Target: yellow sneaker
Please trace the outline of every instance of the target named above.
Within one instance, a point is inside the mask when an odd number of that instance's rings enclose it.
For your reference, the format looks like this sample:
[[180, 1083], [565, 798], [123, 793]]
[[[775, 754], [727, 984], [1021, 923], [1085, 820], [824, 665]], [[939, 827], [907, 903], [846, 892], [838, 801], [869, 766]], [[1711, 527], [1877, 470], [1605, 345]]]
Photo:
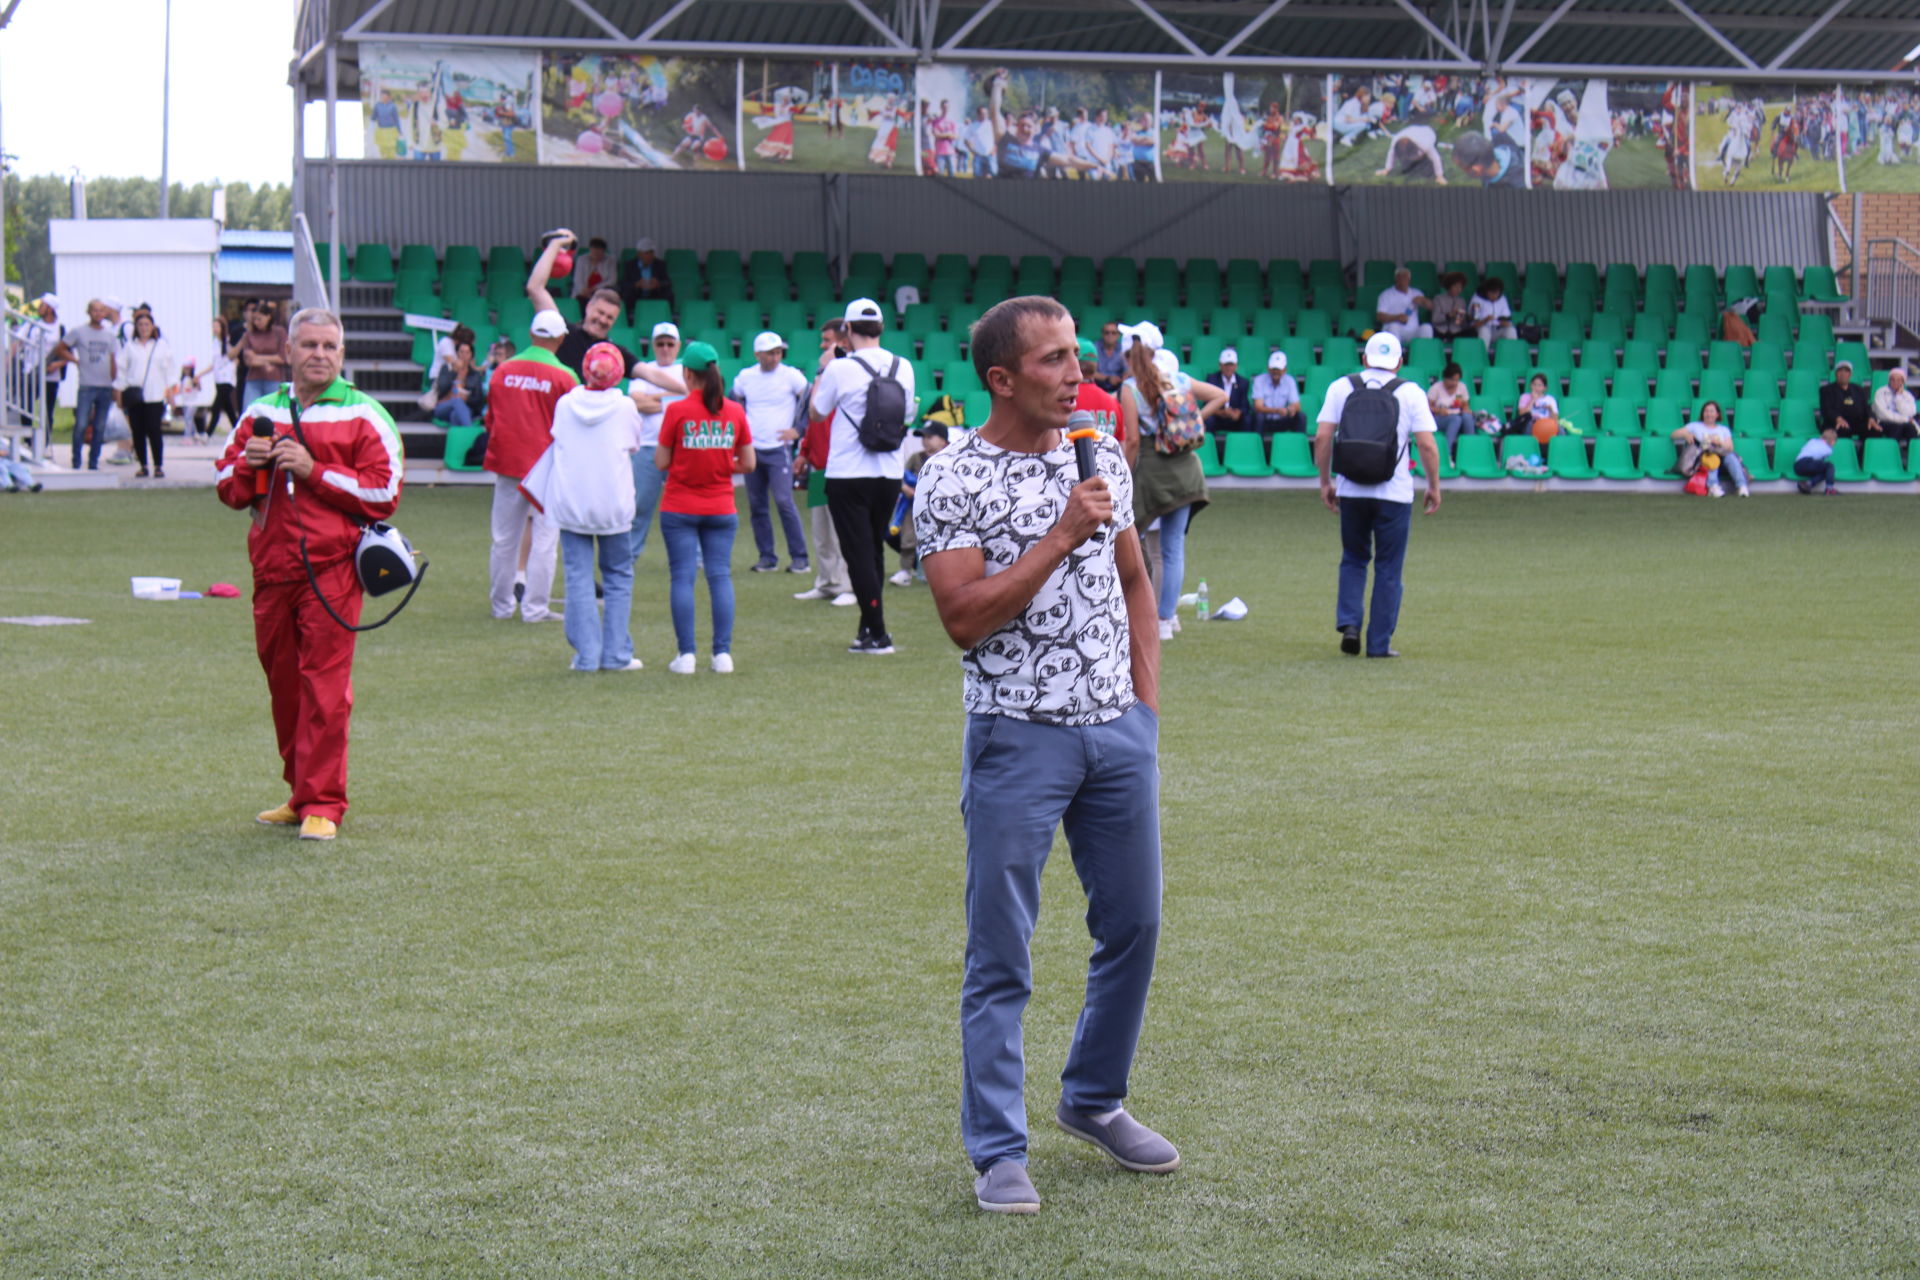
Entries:
[[289, 804], [284, 804], [276, 808], [259, 813], [256, 817], [256, 822], [261, 825], [292, 826], [300, 823], [300, 817]]
[[299, 838], [305, 840], [332, 840], [336, 837], [338, 828], [335, 822], [317, 815], [307, 815], [301, 823]]

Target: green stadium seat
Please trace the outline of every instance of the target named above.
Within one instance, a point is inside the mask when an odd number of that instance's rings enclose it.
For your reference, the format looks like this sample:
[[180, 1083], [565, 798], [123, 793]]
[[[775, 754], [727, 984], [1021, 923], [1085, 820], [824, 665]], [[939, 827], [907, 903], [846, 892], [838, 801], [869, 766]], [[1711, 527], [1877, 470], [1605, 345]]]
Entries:
[[1756, 328], [1756, 335], [1758, 339], [1777, 343], [1783, 347], [1791, 344], [1795, 340], [1792, 313], [1785, 310], [1771, 310], [1761, 317]]
[[1628, 437], [1639, 435], [1641, 428], [1638, 406], [1632, 402], [1615, 398], [1610, 398], [1602, 402], [1600, 430], [1603, 435], [1613, 435]]
[[1758, 373], [1750, 372], [1741, 385], [1741, 398], [1770, 406], [1777, 405], [1781, 397], [1778, 382], [1763, 370]]
[[1282, 340], [1279, 348], [1287, 355], [1289, 371], [1294, 373], [1296, 381], [1315, 364], [1315, 355], [1312, 341], [1306, 338], [1296, 337]]
[[1735, 376], [1723, 370], [1704, 370], [1701, 376], [1696, 398], [1700, 400], [1713, 400], [1725, 407], [1731, 405], [1737, 397]]
[[457, 299], [449, 309], [449, 316], [457, 324], [463, 324], [477, 331], [483, 327], [491, 326], [492, 321], [491, 310], [485, 300], [475, 297]]
[[1675, 478], [1678, 460], [1676, 447], [1667, 434], [1655, 434], [1650, 431], [1641, 437], [1639, 453], [1640, 472], [1643, 478], [1662, 480]]
[[745, 266], [739, 250], [733, 249], [714, 249], [709, 252], [704, 264], [704, 272], [709, 282], [719, 278], [745, 278]]
[[1704, 367], [1709, 371], [1722, 370], [1732, 373], [1736, 378], [1743, 374], [1747, 366], [1745, 351], [1739, 344], [1725, 340], [1714, 340], [1709, 343]]
[[1214, 308], [1211, 312], [1208, 323], [1208, 332], [1216, 336], [1235, 341], [1242, 339], [1250, 332], [1246, 314], [1237, 308], [1223, 306]]
[[1264, 276], [1267, 289], [1270, 297], [1283, 293], [1303, 293], [1305, 288], [1305, 280], [1299, 260], [1291, 258], [1271, 259], [1266, 266]]
[[1312, 454], [1311, 437], [1303, 432], [1280, 432], [1273, 436], [1271, 462], [1272, 472], [1284, 477], [1297, 479], [1318, 478], [1318, 469]]
[[617, 324], [609, 328], [607, 340], [614, 345], [645, 355], [649, 354], [650, 330], [639, 330], [633, 327]]
[[689, 300], [681, 299], [676, 323], [683, 333], [719, 327], [719, 307], [711, 301], [697, 299]]
[[1245, 312], [1252, 312], [1260, 309], [1263, 305], [1265, 295], [1262, 286], [1256, 281], [1233, 281], [1227, 283], [1221, 294], [1227, 305], [1236, 307]]
[[1360, 368], [1360, 362], [1358, 345], [1354, 338], [1344, 335], [1327, 337], [1322, 343], [1319, 364], [1337, 369], [1340, 374], [1355, 372]]
[[1786, 371], [1784, 397], [1803, 399], [1817, 404], [1821, 388], [1827, 379], [1826, 368], [1796, 368]]
[[1505, 293], [1509, 300], [1519, 297], [1522, 291], [1520, 271], [1513, 261], [1495, 260], [1486, 263], [1481, 279], [1500, 278], [1505, 286]]
[[1586, 440], [1578, 436], [1561, 435], [1553, 438], [1548, 442], [1546, 461], [1552, 475], [1558, 478], [1572, 480], [1591, 480], [1600, 478], [1599, 472], [1588, 460]]
[[[976, 371], [971, 361], [949, 360], [938, 367], [942, 369], [941, 393], [962, 398], [974, 392], [983, 390]], [[922, 362], [932, 364], [931, 360]]]
[[583, 308], [578, 299], [571, 296], [555, 298], [555, 309], [570, 326], [576, 326], [580, 324], [583, 318]]
[[941, 367], [961, 359], [958, 337], [954, 334], [945, 332], [931, 332], [923, 335], [921, 339], [921, 361], [935, 367]]
[[1834, 366], [1844, 359], [1852, 363], [1855, 381], [1865, 381], [1872, 366], [1866, 344], [1857, 340], [1837, 341], [1834, 345]]
[[434, 349], [437, 337], [435, 332], [422, 329], [413, 329], [406, 331], [411, 333], [412, 344], [409, 357], [410, 361], [424, 370], [431, 366], [434, 356]]
[[1597, 403], [1608, 398], [1607, 374], [1598, 368], [1575, 368], [1570, 375], [1567, 388], [1568, 395]]
[[485, 427], [478, 425], [450, 426], [446, 428], [445, 445], [442, 456], [442, 466], [448, 470], [468, 472], [475, 472], [483, 470], [482, 466], [468, 464], [466, 458], [473, 445], [485, 431]]
[[[323, 280], [331, 281], [331, 242], [315, 242], [314, 248], [320, 272]], [[343, 250], [341, 257], [342, 279], [351, 280], [351, 254]]]
[[[705, 342], [712, 346], [718, 355], [724, 359], [735, 355], [735, 336], [726, 329], [713, 327], [692, 331], [688, 330], [683, 326], [682, 333], [688, 340]], [[746, 338], [748, 355], [751, 351], [750, 344], [752, 334], [747, 334]]]
[[1680, 287], [1680, 278], [1676, 267], [1669, 263], [1649, 263], [1644, 270], [1644, 293], [1660, 291], [1670, 294], [1677, 293]]
[[1641, 371], [1648, 379], [1653, 379], [1661, 368], [1657, 344], [1650, 340], [1636, 338], [1625, 342], [1619, 368]]
[[402, 245], [395, 269], [399, 272], [422, 272], [430, 279], [437, 279], [439, 272], [439, 264], [436, 253], [432, 246], [424, 243], [410, 243]]
[[1336, 333], [1358, 338], [1374, 329], [1374, 311], [1355, 307], [1343, 309], [1336, 319], [1334, 328]]
[[1869, 477], [1862, 467], [1859, 453], [1853, 440], [1849, 438], [1839, 438], [1834, 442], [1832, 459], [1835, 469], [1835, 481], [1855, 483], [1866, 481]]
[[1506, 473], [1497, 456], [1493, 437], [1476, 433], [1460, 436], [1455, 447], [1455, 463], [1461, 475], [1467, 478], [1487, 480], [1504, 478]]
[[1596, 433], [1592, 404], [1587, 398], [1569, 395], [1558, 398], [1560, 420], [1564, 430], [1576, 435], [1592, 435]]
[[[1220, 352], [1235, 340], [1213, 335], [1201, 335], [1192, 339], [1187, 364], [1194, 377], [1204, 378], [1218, 370]], [[1247, 353], [1240, 352], [1244, 363]]]
[[711, 300], [717, 304], [724, 304], [734, 301], [745, 300], [751, 296], [751, 289], [744, 277], [730, 276], [722, 276], [709, 281], [708, 295]]
[[1724, 297], [1730, 301], [1746, 298], [1759, 297], [1763, 295], [1759, 275], [1751, 265], [1733, 265], [1726, 268]]
[[1800, 316], [1799, 333], [1799, 340], [1817, 339], [1824, 347], [1831, 348], [1834, 341], [1833, 317], [1824, 313], [1807, 313]]
[[1780, 475], [1773, 462], [1769, 459], [1765, 441], [1757, 436], [1736, 436], [1736, 452], [1754, 482], [1765, 482], [1779, 479]]
[[1414, 338], [1406, 345], [1406, 362], [1434, 370], [1441, 370], [1448, 362], [1444, 343], [1440, 338]]
[[1777, 430], [1779, 435], [1811, 436], [1817, 433], [1817, 399], [1788, 396], [1779, 401]]
[[1464, 374], [1471, 378], [1489, 367], [1489, 360], [1484, 344], [1474, 338], [1463, 338], [1453, 341], [1450, 350], [1451, 361], [1461, 366]]
[[[1883, 438], [1865, 440], [1862, 464], [1865, 474], [1875, 481], [1886, 483], [1903, 483], [1915, 479], [1915, 471], [1901, 460], [1898, 442]], [[1915, 455], [1920, 455], [1920, 450], [1915, 450]]]
[[1716, 318], [1700, 313], [1683, 313], [1675, 320], [1668, 351], [1669, 362], [1671, 358], [1673, 346], [1690, 349], [1697, 361], [1700, 349], [1706, 347], [1717, 327]]
[[1500, 339], [1496, 342], [1492, 361], [1494, 368], [1504, 368], [1516, 370], [1526, 370], [1532, 363], [1532, 354], [1528, 344], [1520, 339]]
[[962, 415], [967, 426], [976, 429], [987, 421], [991, 411], [991, 395], [984, 390], [966, 393], [962, 398]]
[[1223, 466], [1229, 474], [1245, 478], [1266, 478], [1274, 473], [1258, 434], [1250, 431], [1235, 431], [1224, 434]]
[[764, 326], [764, 310], [760, 302], [750, 299], [734, 299], [718, 304], [716, 308], [719, 318], [718, 325], [748, 340]]
[[1645, 416], [1641, 435], [1665, 439], [1686, 424], [1682, 406], [1688, 402], [1657, 396], [1648, 400], [1645, 409]]
[[1477, 263], [1467, 260], [1449, 260], [1444, 264], [1443, 273], [1458, 273], [1465, 278], [1465, 292], [1470, 297], [1477, 287], [1479, 280], [1479, 268]]
[[1526, 458], [1540, 455], [1542, 451], [1536, 439], [1531, 434], [1516, 434], [1503, 437], [1500, 442], [1498, 456], [1503, 469], [1515, 458]]
[[1552, 338], [1542, 339], [1538, 347], [1535, 363], [1538, 368], [1566, 371], [1571, 370], [1575, 363], [1572, 346], [1566, 341]]
[[1617, 350], [1622, 347], [1626, 339], [1625, 327], [1619, 316], [1602, 312], [1592, 317], [1588, 328], [1587, 345]]
[[1805, 269], [1803, 285], [1805, 301], [1828, 304], [1844, 302], [1847, 298], [1840, 288], [1834, 270], [1830, 267], [1818, 267], [1810, 266]]
[[[500, 331], [513, 337], [518, 344], [528, 336], [534, 313], [532, 302], [523, 296], [501, 305], [496, 311], [496, 322]], [[484, 351], [479, 355], [484, 359]]]
[[1207, 478], [1216, 478], [1228, 474], [1220, 459], [1219, 452], [1214, 434], [1210, 433], [1203, 437], [1194, 450], [1200, 460], [1202, 473]]
[[1730, 428], [1736, 436], [1768, 438], [1774, 434], [1774, 423], [1771, 403], [1742, 398], [1734, 402], [1728, 415]]
[[1633, 457], [1631, 440], [1625, 435], [1602, 435], [1595, 441], [1592, 466], [1597, 478], [1619, 481], [1636, 481], [1642, 478], [1638, 467]]
[[1330, 313], [1318, 309], [1298, 311], [1294, 315], [1294, 335], [1311, 341], [1316, 347], [1331, 338], [1333, 331]]
[[392, 282], [396, 278], [392, 252], [389, 246], [383, 243], [362, 243], [357, 246], [353, 255], [352, 278], [357, 281], [376, 283]]
[[1584, 317], [1565, 310], [1560, 310], [1553, 313], [1548, 322], [1547, 339], [1554, 341], [1563, 342], [1572, 347], [1579, 347], [1585, 341]]
[[1692, 400], [1694, 393], [1694, 385], [1692, 375], [1686, 369], [1661, 369], [1654, 379], [1653, 394], [1660, 398], [1682, 402]]
[[897, 328], [888, 328], [881, 334], [880, 347], [899, 356], [904, 360], [913, 360], [917, 358], [917, 343], [913, 335]]
[[1203, 323], [1198, 312], [1191, 307], [1175, 306], [1155, 313], [1154, 318], [1162, 324], [1169, 345], [1177, 345], [1203, 334]]
[[[1439, 459], [1440, 479], [1447, 480], [1458, 478], [1461, 473], [1453, 461], [1445, 445], [1444, 436], [1436, 440], [1436, 449]], [[1419, 458], [1418, 451], [1414, 449], [1412, 463], [1413, 474], [1424, 479], [1425, 469]]]

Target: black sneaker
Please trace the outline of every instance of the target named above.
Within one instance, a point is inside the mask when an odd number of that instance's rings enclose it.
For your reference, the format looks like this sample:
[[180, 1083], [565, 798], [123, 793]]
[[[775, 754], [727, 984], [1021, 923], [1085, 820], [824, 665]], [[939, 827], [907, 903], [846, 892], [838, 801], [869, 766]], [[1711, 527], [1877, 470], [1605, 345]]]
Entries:
[[874, 634], [863, 630], [848, 649], [850, 653], [866, 655], [889, 655], [895, 652], [892, 640], [889, 634]]
[[1340, 648], [1343, 653], [1349, 655], [1357, 655], [1361, 649], [1359, 630], [1356, 626], [1346, 626], [1339, 628], [1340, 637]]
[[777, 560], [772, 558], [765, 558], [752, 565], [749, 571], [757, 573], [773, 572], [778, 570]]

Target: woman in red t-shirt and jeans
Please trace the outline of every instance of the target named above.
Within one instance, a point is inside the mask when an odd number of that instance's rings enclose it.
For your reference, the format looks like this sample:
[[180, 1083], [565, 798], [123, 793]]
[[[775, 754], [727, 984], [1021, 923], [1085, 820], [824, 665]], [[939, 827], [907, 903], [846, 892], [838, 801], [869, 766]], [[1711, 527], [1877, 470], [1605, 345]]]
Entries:
[[753, 471], [756, 459], [744, 407], [726, 398], [713, 346], [693, 341], [681, 353], [681, 366], [687, 375], [687, 395], [667, 406], [655, 455], [656, 466], [667, 474], [659, 505], [661, 535], [666, 546], [670, 573], [670, 606], [678, 653], [668, 669], [677, 674], [692, 674], [696, 665], [694, 646], [696, 570], [704, 562], [713, 616], [712, 671], [725, 674], [734, 670], [730, 653], [734, 608], [730, 558], [739, 520], [732, 476]]

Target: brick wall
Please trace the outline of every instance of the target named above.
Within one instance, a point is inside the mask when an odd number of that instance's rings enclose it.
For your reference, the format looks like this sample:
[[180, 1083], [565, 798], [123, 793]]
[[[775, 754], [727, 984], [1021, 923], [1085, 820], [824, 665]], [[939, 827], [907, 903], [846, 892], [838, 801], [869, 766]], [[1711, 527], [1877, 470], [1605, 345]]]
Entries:
[[[1898, 237], [1920, 247], [1920, 194], [1867, 193], [1862, 195], [1861, 224], [1859, 234], [1862, 243], [1882, 238]], [[1833, 197], [1832, 208], [1841, 225], [1851, 228], [1853, 195], [1841, 195]], [[1844, 244], [1836, 235], [1834, 239], [1835, 259], [1844, 281], [1851, 266]]]

